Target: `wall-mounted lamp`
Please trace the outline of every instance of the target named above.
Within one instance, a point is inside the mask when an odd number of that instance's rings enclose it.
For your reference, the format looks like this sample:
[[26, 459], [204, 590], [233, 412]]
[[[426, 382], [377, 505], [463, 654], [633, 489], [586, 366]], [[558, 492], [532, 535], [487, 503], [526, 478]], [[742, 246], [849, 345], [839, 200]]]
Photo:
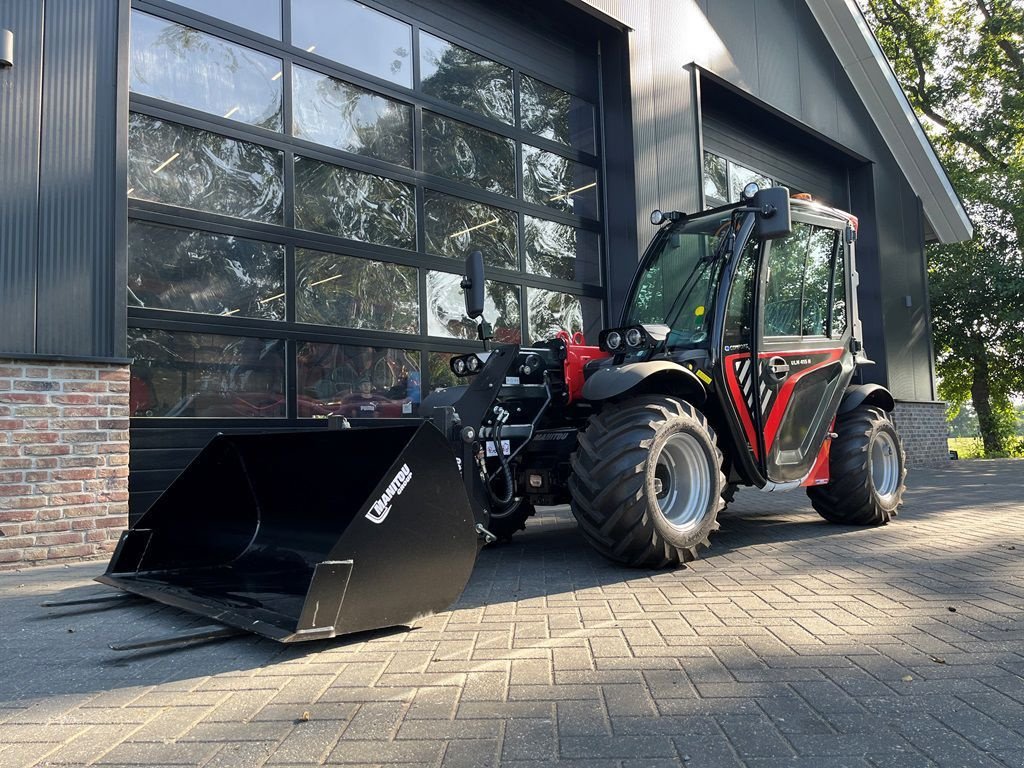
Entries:
[[13, 31], [6, 29], [0, 29], [0, 68], [12, 67], [14, 59], [14, 40]]

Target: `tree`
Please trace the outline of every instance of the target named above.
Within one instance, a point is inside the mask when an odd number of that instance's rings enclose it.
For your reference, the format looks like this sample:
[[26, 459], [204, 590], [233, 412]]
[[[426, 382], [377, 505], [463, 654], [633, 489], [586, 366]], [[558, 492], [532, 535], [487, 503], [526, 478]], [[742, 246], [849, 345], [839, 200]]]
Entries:
[[927, 251], [940, 395], [951, 403], [953, 415], [969, 399], [976, 410], [986, 455], [1006, 451], [1016, 423], [1012, 398], [1024, 392], [1024, 148], [1024, 0], [861, 0], [870, 23], [975, 225], [975, 239], [966, 243], [928, 246]]

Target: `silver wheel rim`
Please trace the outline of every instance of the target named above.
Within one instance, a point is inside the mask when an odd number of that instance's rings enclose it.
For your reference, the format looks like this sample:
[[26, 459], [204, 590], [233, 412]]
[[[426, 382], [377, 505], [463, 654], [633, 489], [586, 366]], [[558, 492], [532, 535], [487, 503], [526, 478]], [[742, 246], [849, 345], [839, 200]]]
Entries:
[[672, 527], [681, 531], [688, 531], [698, 527], [706, 516], [709, 508], [712, 485], [711, 469], [704, 450], [696, 438], [688, 433], [677, 433], [669, 437], [659, 453], [655, 469], [655, 482], [656, 500], [663, 515]]
[[870, 467], [872, 483], [878, 495], [884, 499], [891, 497], [896, 491], [899, 485], [900, 465], [897, 445], [893, 437], [885, 432], [877, 432], [871, 444]]

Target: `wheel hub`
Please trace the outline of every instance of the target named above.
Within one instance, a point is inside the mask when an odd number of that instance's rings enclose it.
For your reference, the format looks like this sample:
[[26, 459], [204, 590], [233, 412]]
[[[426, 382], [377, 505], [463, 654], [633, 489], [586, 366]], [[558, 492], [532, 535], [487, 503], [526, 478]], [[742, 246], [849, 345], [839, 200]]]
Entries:
[[709, 511], [713, 484], [712, 470], [703, 448], [695, 437], [687, 433], [681, 432], [671, 436], [661, 448], [655, 468], [652, 490], [661, 511], [669, 524], [680, 531], [687, 531], [699, 527]]
[[889, 498], [897, 491], [900, 479], [900, 464], [898, 448], [892, 436], [883, 431], [878, 431], [872, 441], [870, 451], [870, 469], [872, 482], [877, 493], [883, 498]]

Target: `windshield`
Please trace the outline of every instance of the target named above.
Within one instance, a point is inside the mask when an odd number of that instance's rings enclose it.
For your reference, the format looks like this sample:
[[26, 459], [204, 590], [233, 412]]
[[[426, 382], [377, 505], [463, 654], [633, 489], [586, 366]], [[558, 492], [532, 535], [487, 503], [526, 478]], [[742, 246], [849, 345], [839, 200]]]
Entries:
[[660, 324], [669, 326], [671, 330], [666, 341], [667, 350], [699, 347], [706, 343], [713, 313], [713, 305], [722, 268], [731, 253], [715, 253], [727, 233], [732, 211], [727, 210], [713, 215], [696, 218], [659, 234], [646, 258], [629, 303], [626, 325], [639, 324]]

